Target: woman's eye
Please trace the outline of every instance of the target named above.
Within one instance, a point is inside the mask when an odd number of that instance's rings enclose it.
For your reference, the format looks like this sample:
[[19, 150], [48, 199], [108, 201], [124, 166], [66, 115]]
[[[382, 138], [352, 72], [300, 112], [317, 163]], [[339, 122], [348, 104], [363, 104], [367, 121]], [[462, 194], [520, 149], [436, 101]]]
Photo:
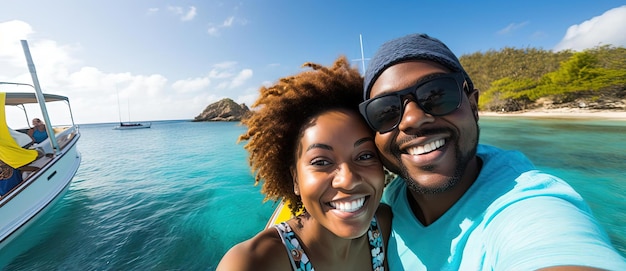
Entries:
[[374, 154], [370, 153], [365, 153], [367, 154], [363, 154], [359, 156], [358, 160], [368, 160], [376, 158], [376, 156]]
[[319, 166], [323, 166], [330, 165], [330, 162], [326, 160], [322, 159], [313, 159], [315, 160], [311, 161], [311, 165]]

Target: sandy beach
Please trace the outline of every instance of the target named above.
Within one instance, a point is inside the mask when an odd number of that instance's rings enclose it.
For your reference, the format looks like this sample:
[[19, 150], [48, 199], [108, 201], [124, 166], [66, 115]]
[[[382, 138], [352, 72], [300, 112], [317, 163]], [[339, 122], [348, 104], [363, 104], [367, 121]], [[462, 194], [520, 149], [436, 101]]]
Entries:
[[529, 110], [518, 112], [508, 112], [504, 113], [498, 112], [492, 112], [480, 111], [478, 115], [482, 116], [514, 117], [551, 118], [576, 119], [596, 119], [619, 120], [626, 120], [626, 111], [612, 110], [594, 110], [570, 108], [561, 108], [559, 109], [543, 109]]

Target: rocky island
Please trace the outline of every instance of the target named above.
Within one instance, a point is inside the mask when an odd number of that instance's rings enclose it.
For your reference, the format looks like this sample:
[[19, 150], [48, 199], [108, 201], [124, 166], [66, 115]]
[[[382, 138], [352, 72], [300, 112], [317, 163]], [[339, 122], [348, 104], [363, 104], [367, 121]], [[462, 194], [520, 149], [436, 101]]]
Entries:
[[194, 118], [193, 122], [212, 121], [239, 121], [250, 113], [249, 108], [244, 104], [238, 104], [229, 98], [225, 98], [209, 105], [199, 115]]

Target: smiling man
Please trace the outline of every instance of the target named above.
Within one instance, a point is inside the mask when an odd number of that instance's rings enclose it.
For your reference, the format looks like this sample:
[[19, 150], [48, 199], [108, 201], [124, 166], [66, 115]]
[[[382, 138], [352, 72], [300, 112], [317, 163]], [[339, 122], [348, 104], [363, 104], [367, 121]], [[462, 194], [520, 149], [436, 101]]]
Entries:
[[612, 270], [626, 270], [626, 260], [620, 256], [580, 195], [561, 179], [537, 170], [521, 152], [501, 150], [495, 147], [479, 144], [478, 109], [478, 91], [454, 54], [441, 41], [424, 34], [412, 34], [384, 43], [372, 59], [365, 75], [364, 88], [364, 102], [360, 104], [360, 111], [372, 129], [376, 131], [375, 142], [385, 166], [399, 176], [386, 188], [382, 200], [391, 206], [393, 212], [392, 233], [388, 247], [388, 263], [391, 270], [537, 270], [592, 270], [596, 268]]

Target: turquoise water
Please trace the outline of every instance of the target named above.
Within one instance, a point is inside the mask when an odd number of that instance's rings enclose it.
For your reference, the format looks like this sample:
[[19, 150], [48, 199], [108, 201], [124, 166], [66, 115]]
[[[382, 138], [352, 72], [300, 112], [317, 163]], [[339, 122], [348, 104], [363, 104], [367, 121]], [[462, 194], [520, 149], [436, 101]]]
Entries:
[[[8, 260], [7, 270], [213, 270], [221, 257], [232, 245], [250, 237], [263, 228], [273, 209], [273, 202], [262, 203], [263, 197], [253, 183], [243, 146], [236, 144], [237, 136], [245, 130], [236, 123], [197, 123], [185, 121], [162, 121], [153, 123], [150, 129], [118, 131], [112, 129], [115, 124], [97, 124], [81, 125], [82, 136], [78, 146], [83, 156], [82, 164], [66, 195], [45, 215], [0, 254], [0, 263]], [[626, 122], [612, 121], [533, 120], [529, 119], [485, 117], [481, 119], [481, 142], [505, 148], [522, 150], [538, 167], [565, 179], [584, 196], [622, 254], [626, 256], [626, 184], [624, 164], [626, 160]]]

